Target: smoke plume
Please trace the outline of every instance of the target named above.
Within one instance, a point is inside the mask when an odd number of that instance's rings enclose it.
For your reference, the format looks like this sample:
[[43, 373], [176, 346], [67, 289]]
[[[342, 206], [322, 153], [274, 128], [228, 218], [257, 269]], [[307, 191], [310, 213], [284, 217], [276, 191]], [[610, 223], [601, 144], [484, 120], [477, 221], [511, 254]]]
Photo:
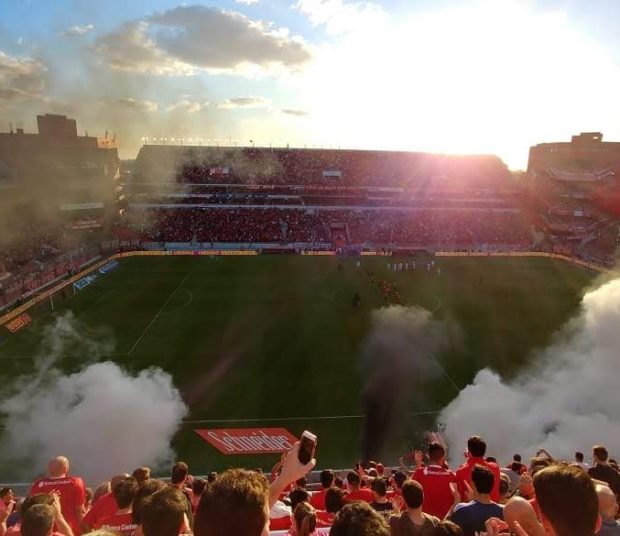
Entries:
[[440, 421], [445, 428], [445, 435], [454, 458], [471, 434], [478, 434], [485, 438], [489, 446], [488, 453], [502, 460], [509, 460], [516, 451], [526, 456], [533, 455], [538, 448], [545, 447], [554, 457], [571, 459], [575, 450], [588, 451], [594, 443], [606, 444], [617, 453], [620, 445], [620, 390], [618, 386], [618, 372], [620, 341], [620, 280], [614, 280], [584, 295], [581, 314], [561, 330], [554, 343], [535, 360], [537, 365], [520, 374], [514, 381], [506, 382], [497, 374], [487, 369], [480, 371], [471, 385], [465, 388], [441, 413]]
[[29, 478], [44, 471], [50, 458], [57, 455], [66, 455], [70, 460], [72, 473], [82, 476], [92, 485], [122, 471], [130, 471], [141, 465], [156, 467], [173, 459], [170, 441], [187, 410], [169, 374], [157, 368], [150, 368], [133, 375], [109, 361], [88, 364], [72, 374], [63, 374], [58, 367], [68, 349], [94, 360], [110, 354], [113, 346], [104, 332], [92, 332], [85, 336], [85, 328], [69, 313], [60, 317], [44, 332], [41, 355], [36, 361], [33, 373], [16, 379], [3, 393], [0, 403], [0, 412], [5, 415], [2, 442], [3, 452], [18, 455], [21, 471], [18, 477]]
[[399, 415], [403, 415], [417, 384], [435, 379], [441, 376], [443, 369], [435, 356], [446, 347], [447, 343], [458, 335], [450, 324], [433, 319], [429, 311], [416, 307], [406, 307], [394, 305], [373, 311], [371, 331], [363, 346], [361, 357], [361, 372], [366, 380], [362, 396], [364, 419], [362, 434], [362, 459], [366, 461], [379, 458]]

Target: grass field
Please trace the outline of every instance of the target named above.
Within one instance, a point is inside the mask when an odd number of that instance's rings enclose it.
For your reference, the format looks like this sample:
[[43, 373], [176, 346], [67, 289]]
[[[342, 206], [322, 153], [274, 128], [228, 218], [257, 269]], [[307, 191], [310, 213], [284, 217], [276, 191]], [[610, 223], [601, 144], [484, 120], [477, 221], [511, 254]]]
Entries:
[[[361, 271], [356, 266], [357, 259], [286, 256], [260, 256], [256, 257], [139, 257], [122, 260], [120, 268], [102, 277], [82, 291], [64, 298], [57, 295], [52, 312], [47, 301], [34, 310], [32, 325], [13, 336], [3, 329], [0, 338], [0, 374], [5, 379], [30, 370], [41, 343], [41, 330], [66, 310], [72, 311], [85, 332], [114, 342], [109, 358], [134, 372], [155, 364], [170, 372], [191, 410], [188, 421], [229, 421], [225, 422], [185, 422], [173, 443], [179, 457], [188, 461], [195, 474], [235, 464], [270, 467], [274, 457], [246, 458], [222, 456], [192, 432], [196, 428], [272, 425], [285, 427], [297, 434], [307, 427], [320, 435], [319, 465], [348, 467], [358, 455], [361, 423], [360, 394], [364, 381], [359, 369], [359, 353], [370, 328], [370, 311], [383, 306], [382, 294], [366, 273], [397, 283], [404, 303], [429, 309], [436, 318], [450, 319], [462, 328], [462, 343], [437, 356], [447, 375], [424, 386], [411, 401], [408, 415], [402, 419], [386, 453], [388, 460], [417, 442], [424, 431], [432, 427], [436, 413], [486, 365], [509, 377], [521, 368], [537, 349], [549, 344], [555, 330], [576, 313], [583, 291], [593, 282], [593, 273], [561, 262], [540, 258], [438, 258], [441, 275], [422, 269], [396, 273], [386, 271], [386, 258], [363, 258]], [[77, 370], [89, 358], [67, 347], [59, 364], [65, 371]], [[355, 310], [350, 302], [355, 291], [361, 295], [361, 307]]]

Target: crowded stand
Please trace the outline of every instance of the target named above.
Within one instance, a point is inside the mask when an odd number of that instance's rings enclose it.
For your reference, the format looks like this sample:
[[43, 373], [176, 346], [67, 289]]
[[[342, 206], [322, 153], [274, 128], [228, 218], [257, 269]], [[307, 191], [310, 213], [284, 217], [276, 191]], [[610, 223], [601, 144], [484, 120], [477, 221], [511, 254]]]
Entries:
[[237, 468], [209, 474], [206, 478], [192, 476], [186, 463], [177, 461], [163, 479], [152, 476], [148, 466], [112, 476], [105, 483], [87, 482], [72, 472], [68, 458], [60, 456], [50, 460], [46, 475], [36, 480], [26, 495], [18, 498], [10, 486], [0, 488], [0, 536], [74, 536], [93, 534], [112, 536], [176, 536], [181, 534], [201, 536], [495, 536], [502, 534], [525, 536], [613, 536], [620, 533], [620, 523], [617, 519], [620, 476], [617, 465], [603, 445], [593, 446], [590, 466], [580, 451], [570, 460], [557, 459], [543, 448], [534, 453], [526, 464], [519, 453], [500, 465], [482, 437], [470, 436], [465, 447], [465, 462], [451, 468], [447, 461], [448, 449], [439, 435], [423, 451], [415, 451], [399, 459], [400, 467], [389, 468], [373, 460], [339, 472], [327, 468], [318, 473], [319, 483], [314, 483], [316, 459], [305, 460], [300, 454], [300, 443], [296, 443], [266, 475], [261, 470]]

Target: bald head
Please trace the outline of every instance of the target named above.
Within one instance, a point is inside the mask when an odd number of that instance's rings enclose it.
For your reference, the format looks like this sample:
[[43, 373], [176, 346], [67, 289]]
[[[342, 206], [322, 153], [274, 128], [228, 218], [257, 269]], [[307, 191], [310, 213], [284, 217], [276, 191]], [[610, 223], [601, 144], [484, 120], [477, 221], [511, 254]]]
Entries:
[[69, 470], [69, 460], [63, 456], [59, 456], [54, 458], [49, 462], [48, 467], [48, 471], [50, 476], [55, 478], [60, 477], [66, 476]]
[[504, 507], [503, 518], [509, 526], [511, 530], [515, 531], [515, 522], [517, 522], [525, 531], [529, 536], [545, 536], [545, 531], [538, 519], [535, 511], [530, 502], [520, 497], [512, 497]]
[[599, 503], [599, 512], [605, 521], [613, 520], [618, 510], [618, 506], [616, 497], [612, 490], [607, 485], [597, 484], [595, 487]]

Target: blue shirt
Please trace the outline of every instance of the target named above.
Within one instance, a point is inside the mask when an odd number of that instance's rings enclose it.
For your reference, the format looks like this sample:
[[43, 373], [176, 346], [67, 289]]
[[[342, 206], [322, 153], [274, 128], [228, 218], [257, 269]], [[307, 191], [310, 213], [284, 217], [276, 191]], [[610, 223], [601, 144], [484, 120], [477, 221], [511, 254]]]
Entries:
[[456, 505], [449, 519], [461, 527], [465, 536], [475, 536], [475, 533], [485, 531], [485, 522], [490, 518], [496, 518], [503, 519], [503, 507], [497, 503], [485, 504], [476, 501], [472, 501], [468, 503], [460, 503]]

